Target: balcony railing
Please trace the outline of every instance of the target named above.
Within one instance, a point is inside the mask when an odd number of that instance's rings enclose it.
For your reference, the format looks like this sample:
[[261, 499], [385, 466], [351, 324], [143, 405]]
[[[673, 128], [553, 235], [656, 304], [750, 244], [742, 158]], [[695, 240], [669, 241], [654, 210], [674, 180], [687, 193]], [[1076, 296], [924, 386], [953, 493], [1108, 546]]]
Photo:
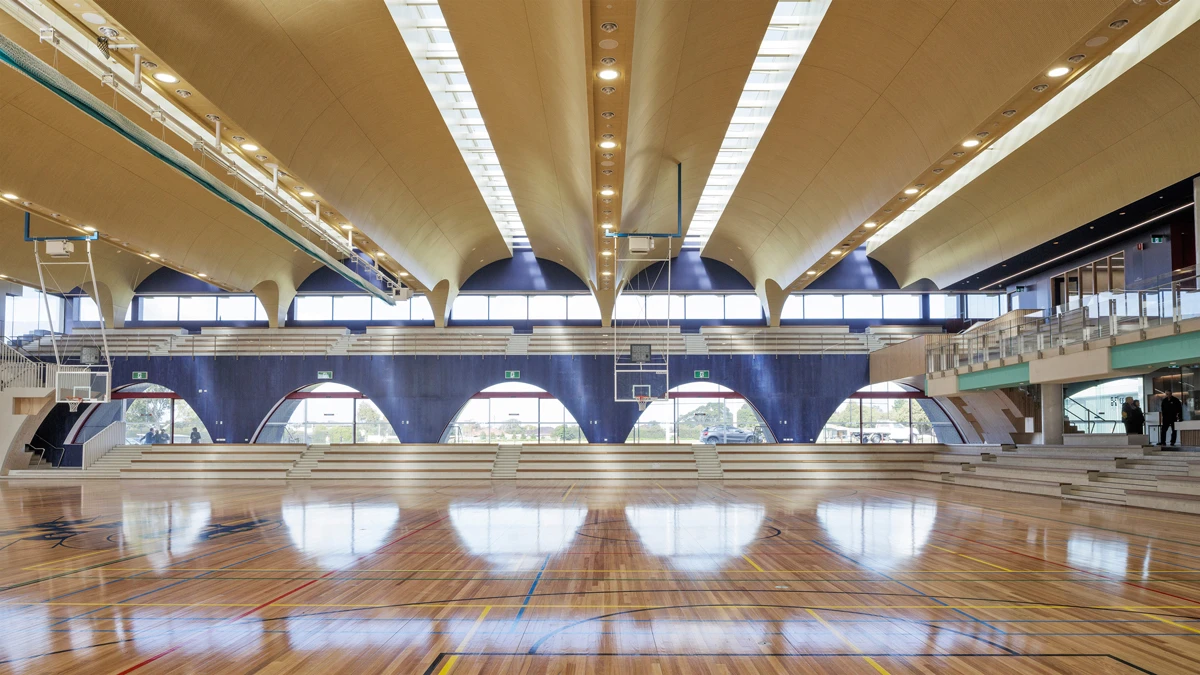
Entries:
[[1020, 319], [993, 330], [970, 331], [942, 338], [927, 348], [927, 370], [931, 373], [1034, 353], [1165, 325], [1176, 324], [1187, 319], [1200, 318], [1200, 285], [1193, 271], [1186, 277], [1144, 290], [1115, 290], [1088, 296], [1082, 302], [1058, 308], [1052, 316], [1040, 316]]

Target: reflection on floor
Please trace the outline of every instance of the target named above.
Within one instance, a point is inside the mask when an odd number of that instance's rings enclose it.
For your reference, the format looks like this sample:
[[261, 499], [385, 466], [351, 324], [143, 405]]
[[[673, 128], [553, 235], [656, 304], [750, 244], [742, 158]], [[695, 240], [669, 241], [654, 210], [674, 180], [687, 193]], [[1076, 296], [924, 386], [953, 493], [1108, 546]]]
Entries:
[[0, 672], [25, 673], [810, 673], [1200, 673], [1200, 517], [916, 482], [865, 481], [752, 486], [689, 482], [569, 483], [464, 483], [419, 487], [358, 483], [144, 483], [89, 481], [79, 484], [0, 481]]

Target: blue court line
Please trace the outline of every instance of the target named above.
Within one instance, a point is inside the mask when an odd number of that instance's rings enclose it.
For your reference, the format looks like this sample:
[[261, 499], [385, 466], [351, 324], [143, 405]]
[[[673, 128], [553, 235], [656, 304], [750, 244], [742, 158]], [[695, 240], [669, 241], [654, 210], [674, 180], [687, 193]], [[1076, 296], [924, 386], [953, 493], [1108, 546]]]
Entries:
[[537, 587], [550, 560], [550, 555], [547, 555], [542, 565], [528, 590], [521, 607], [518, 611], [514, 620], [514, 627], [516, 622], [520, 621]]

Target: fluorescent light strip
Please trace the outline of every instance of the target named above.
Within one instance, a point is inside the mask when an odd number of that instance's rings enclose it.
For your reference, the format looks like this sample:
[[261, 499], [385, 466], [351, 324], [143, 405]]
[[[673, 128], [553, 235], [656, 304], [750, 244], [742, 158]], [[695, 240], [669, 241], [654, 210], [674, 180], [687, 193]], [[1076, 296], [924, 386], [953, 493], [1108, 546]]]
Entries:
[[984, 290], [992, 286], [999, 286], [1005, 282], [1028, 274], [1036, 270], [1073, 255], [1077, 254], [1104, 242], [1125, 234], [1187, 208], [1194, 206], [1193, 201], [1124, 229], [1096, 240], [1073, 250], [987, 285], [979, 289]]
[[969, 162], [898, 215], [868, 240], [868, 254], [903, 230], [1065, 116], [1200, 19], [1200, 0], [1180, 0], [1176, 4], [1062, 90], [1052, 99], [972, 158]]
[[692, 217], [684, 245], [702, 247], [706, 244], [757, 147], [821, 22], [831, 0], [814, 0], [805, 2], [784, 1], [778, 2], [721, 146], [720, 152], [703, 191], [700, 201], [702, 206]]
[[523, 223], [515, 208], [510, 190], [477, 105], [440, 7], [435, 0], [385, 0], [386, 5], [410, 52], [432, 97], [436, 104], [501, 234], [511, 249], [517, 237], [527, 241]]

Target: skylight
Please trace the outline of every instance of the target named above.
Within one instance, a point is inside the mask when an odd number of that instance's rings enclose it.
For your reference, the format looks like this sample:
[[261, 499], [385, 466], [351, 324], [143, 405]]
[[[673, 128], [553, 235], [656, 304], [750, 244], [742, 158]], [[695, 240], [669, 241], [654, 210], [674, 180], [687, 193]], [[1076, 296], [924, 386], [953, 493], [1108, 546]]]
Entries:
[[436, 0], [384, 0], [436, 104], [502, 235], [511, 248], [517, 242], [529, 242], [510, 191], [441, 10]]
[[745, 85], [685, 238], [684, 246], [702, 248], [706, 244], [771, 120], [828, 8], [830, 0], [781, 1], [777, 5]]

